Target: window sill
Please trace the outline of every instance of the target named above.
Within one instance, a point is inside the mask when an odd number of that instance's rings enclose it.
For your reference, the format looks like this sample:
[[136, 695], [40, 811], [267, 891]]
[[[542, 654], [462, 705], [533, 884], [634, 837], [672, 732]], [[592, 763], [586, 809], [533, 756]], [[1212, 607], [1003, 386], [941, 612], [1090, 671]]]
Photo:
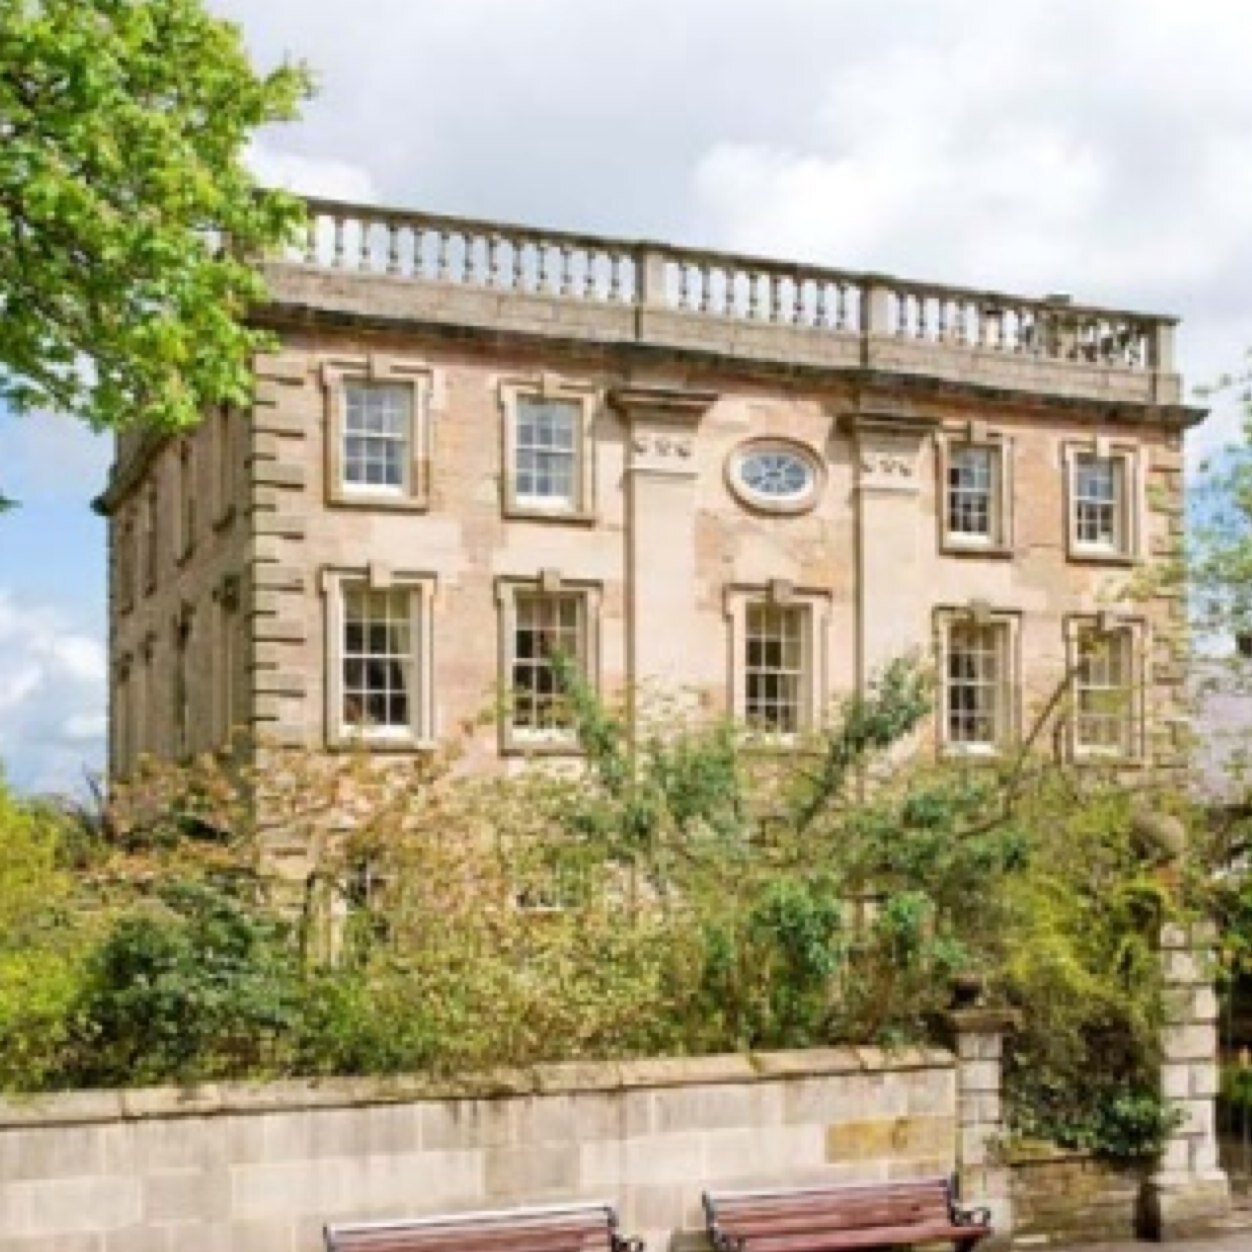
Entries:
[[415, 735], [375, 736], [364, 734], [353, 734], [340, 731], [328, 737], [326, 743], [327, 750], [342, 753], [363, 753], [385, 755], [427, 753], [437, 750], [436, 741]]
[[940, 540], [940, 555], [969, 559], [1012, 560], [1018, 555], [1013, 547], [999, 543], [984, 543], [956, 540], [946, 536]]
[[531, 521], [582, 526], [594, 526], [599, 519], [596, 513], [582, 510], [549, 508], [513, 503], [505, 505], [503, 513], [504, 520], [521, 521]]
[[543, 738], [537, 737], [532, 739], [506, 730], [500, 745], [501, 756], [516, 757], [553, 757], [582, 758], [585, 753], [575, 737], [569, 736]]
[[428, 512], [430, 503], [426, 497], [403, 494], [378, 493], [337, 490], [328, 494], [326, 504], [330, 507], [408, 513]]
[[1099, 565], [1127, 568], [1133, 567], [1139, 563], [1137, 557], [1129, 553], [1095, 549], [1086, 549], [1070, 546], [1067, 551], [1067, 559], [1072, 563]]

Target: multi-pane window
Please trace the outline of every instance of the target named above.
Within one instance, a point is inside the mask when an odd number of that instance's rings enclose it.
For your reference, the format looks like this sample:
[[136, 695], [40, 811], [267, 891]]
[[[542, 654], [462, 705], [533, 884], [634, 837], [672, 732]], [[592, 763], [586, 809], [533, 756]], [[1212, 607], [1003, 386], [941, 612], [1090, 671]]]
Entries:
[[945, 741], [949, 746], [967, 749], [993, 750], [1007, 739], [1010, 731], [1010, 677], [1009, 628], [1006, 622], [981, 622], [971, 617], [951, 619], [947, 627], [945, 666]]
[[413, 389], [410, 385], [350, 382], [344, 384], [342, 435], [342, 471], [344, 486], [388, 493], [401, 493], [407, 490], [412, 420]]
[[511, 656], [512, 729], [517, 732], [540, 735], [565, 732], [570, 729], [569, 709], [553, 659], [559, 655], [581, 670], [586, 669], [586, 650], [585, 597], [579, 592], [518, 591], [513, 602], [513, 634]]
[[803, 606], [752, 603], [746, 606], [744, 629], [744, 716], [750, 727], [771, 733], [790, 734], [800, 731], [807, 721], [807, 667], [806, 610]]
[[1073, 539], [1076, 546], [1118, 553], [1126, 549], [1126, 501], [1125, 460], [1119, 457], [1078, 454], [1073, 460]]
[[1134, 756], [1135, 728], [1135, 683], [1134, 679], [1135, 641], [1133, 629], [1126, 627], [1101, 632], [1093, 626], [1080, 629], [1077, 636], [1077, 656], [1074, 674], [1074, 719], [1075, 745], [1080, 751], [1121, 756]]
[[998, 450], [988, 445], [964, 444], [950, 449], [947, 465], [947, 519], [949, 536], [959, 539], [992, 542], [996, 537]]
[[542, 399], [537, 397], [519, 396], [516, 403], [516, 422], [513, 440], [513, 492], [518, 503], [528, 506], [574, 508], [578, 507], [579, 459], [578, 445], [583, 407], [580, 401]]
[[411, 590], [407, 588], [374, 589], [350, 585], [343, 588], [343, 618], [341, 708], [342, 725], [365, 735], [389, 736], [410, 734], [413, 714], [414, 649]]

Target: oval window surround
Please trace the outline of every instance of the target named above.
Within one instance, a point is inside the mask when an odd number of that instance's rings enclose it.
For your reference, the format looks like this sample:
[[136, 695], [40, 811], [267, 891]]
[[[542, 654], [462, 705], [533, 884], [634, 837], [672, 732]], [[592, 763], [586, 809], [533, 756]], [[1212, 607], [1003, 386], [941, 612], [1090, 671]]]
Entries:
[[764, 438], [747, 442], [734, 449], [727, 461], [726, 473], [729, 486], [737, 498], [754, 509], [773, 513], [794, 514], [808, 511], [816, 505], [824, 482], [825, 470], [821, 459], [806, 445], [779, 438]]

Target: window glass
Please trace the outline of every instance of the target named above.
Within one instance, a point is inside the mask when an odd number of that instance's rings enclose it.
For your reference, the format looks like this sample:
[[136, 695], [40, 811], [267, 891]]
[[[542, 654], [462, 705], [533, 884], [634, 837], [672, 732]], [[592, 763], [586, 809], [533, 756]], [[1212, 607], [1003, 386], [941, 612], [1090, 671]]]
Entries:
[[959, 619], [949, 624], [947, 654], [947, 743], [961, 746], [994, 747], [1005, 738], [1004, 686], [1007, 675], [1007, 627], [1002, 623], [983, 624]]
[[344, 389], [343, 458], [343, 478], [345, 484], [355, 487], [395, 492], [406, 489], [411, 421], [412, 388], [406, 385], [347, 382]]
[[413, 649], [410, 590], [404, 589], [373, 590], [362, 587], [344, 588], [342, 671], [343, 724], [361, 729], [368, 734], [410, 730], [413, 669]]
[[773, 733], [797, 733], [803, 725], [806, 658], [805, 635], [805, 610], [801, 607], [757, 603], [746, 606], [744, 671], [745, 677], [745, 720], [753, 728]]
[[1123, 537], [1122, 523], [1124, 486], [1124, 466], [1121, 459], [1082, 454], [1076, 458], [1074, 464], [1074, 538], [1079, 545], [1121, 550]]
[[514, 729], [537, 732], [569, 730], [570, 725], [569, 711], [558, 682], [552, 658], [560, 653], [581, 668], [585, 665], [583, 596], [579, 593], [520, 592], [516, 595], [511, 676], [513, 705], [512, 720]]
[[517, 499], [526, 503], [556, 504], [574, 507], [578, 501], [576, 489], [578, 461], [577, 441], [582, 407], [578, 402], [545, 400], [524, 396], [518, 398], [514, 447], [514, 492]]
[[1133, 678], [1134, 639], [1129, 628], [1100, 634], [1093, 627], [1081, 630], [1078, 639], [1078, 658], [1075, 676], [1076, 711], [1075, 730], [1076, 745], [1081, 749], [1126, 755], [1131, 755], [1134, 729]]
[[963, 445], [951, 449], [948, 464], [948, 495], [947, 504], [949, 533], [956, 536], [991, 540], [995, 531], [995, 503], [997, 464], [997, 451], [989, 446]]
[[779, 450], [763, 450], [749, 453], [741, 460], [739, 473], [742, 481], [751, 492], [776, 499], [789, 499], [804, 495], [812, 485], [813, 473], [806, 461], [795, 453]]

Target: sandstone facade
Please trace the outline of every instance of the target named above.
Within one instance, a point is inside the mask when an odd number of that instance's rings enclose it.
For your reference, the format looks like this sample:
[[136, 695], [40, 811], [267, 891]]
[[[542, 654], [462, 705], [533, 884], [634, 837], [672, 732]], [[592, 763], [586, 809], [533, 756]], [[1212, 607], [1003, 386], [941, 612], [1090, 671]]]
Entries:
[[942, 682], [934, 750], [975, 755], [1005, 750], [1050, 706], [1058, 743], [1075, 755], [1137, 769], [1171, 769], [1179, 763], [1182, 601], [1168, 589], [1127, 597], [1148, 564], [1175, 551], [1182, 531], [1182, 435], [1202, 414], [1180, 405], [1170, 319], [1085, 309], [1062, 297], [1032, 300], [678, 249], [336, 205], [315, 205], [308, 249], [268, 266], [272, 303], [257, 316], [279, 336], [279, 350], [257, 360], [253, 407], [214, 415], [183, 438], [124, 437], [102, 506], [111, 524], [112, 772], [125, 775], [142, 752], [168, 758], [217, 747], [236, 726], [283, 745], [415, 753], [469, 725], [467, 761], [478, 768], [572, 747], [546, 700], [545, 654], [567, 644], [605, 694], [669, 692], [699, 711], [743, 717], [774, 738], [817, 724], [830, 703], [865, 686], [883, 661], [912, 648], [938, 657]]

